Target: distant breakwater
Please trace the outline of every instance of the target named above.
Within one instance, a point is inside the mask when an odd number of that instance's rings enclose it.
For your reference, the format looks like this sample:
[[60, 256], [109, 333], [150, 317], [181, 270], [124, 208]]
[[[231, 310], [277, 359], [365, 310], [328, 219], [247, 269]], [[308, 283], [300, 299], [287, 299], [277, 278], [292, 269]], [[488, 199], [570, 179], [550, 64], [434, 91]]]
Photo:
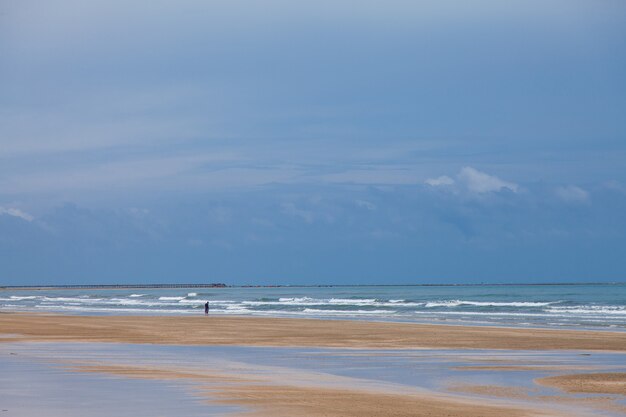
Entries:
[[224, 288], [228, 286], [223, 283], [210, 283], [208, 284], [117, 284], [71, 285], [55, 285], [45, 286], [41, 285], [31, 286], [0, 286], [0, 289], [9, 290], [19, 290], [24, 289], [35, 290], [39, 289], [43, 290], [54, 289], [139, 289], [184, 288]]

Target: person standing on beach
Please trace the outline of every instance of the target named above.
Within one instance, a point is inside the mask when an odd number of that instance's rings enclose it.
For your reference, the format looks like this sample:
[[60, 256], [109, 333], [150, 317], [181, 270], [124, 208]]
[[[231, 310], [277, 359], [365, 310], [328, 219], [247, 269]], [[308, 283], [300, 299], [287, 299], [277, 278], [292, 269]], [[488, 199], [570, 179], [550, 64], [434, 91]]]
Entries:
[[209, 311], [209, 302], [207, 301], [204, 306], [205, 315], [208, 315]]

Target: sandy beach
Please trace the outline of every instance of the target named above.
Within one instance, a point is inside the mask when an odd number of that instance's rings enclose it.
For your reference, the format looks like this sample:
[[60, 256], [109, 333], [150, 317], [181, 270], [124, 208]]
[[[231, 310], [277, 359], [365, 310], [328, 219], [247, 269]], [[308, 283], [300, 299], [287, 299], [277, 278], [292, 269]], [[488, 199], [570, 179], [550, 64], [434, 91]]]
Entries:
[[252, 416], [338, 417], [383, 416], [405, 416], [494, 417], [506, 414], [513, 417], [548, 415], [529, 408], [498, 405], [485, 405], [478, 402], [439, 395], [430, 397], [425, 395], [404, 393], [400, 394], [355, 388], [327, 388], [316, 386], [300, 386], [293, 384], [272, 383], [268, 380], [252, 380], [248, 378], [178, 371], [166, 371], [159, 369], [131, 366], [86, 366], [75, 369], [81, 372], [94, 372], [122, 376], [128, 378], [172, 380], [192, 380], [198, 383], [212, 383], [211, 388], [206, 390], [206, 396], [221, 404], [245, 406], [253, 410], [241, 414]]
[[[606, 372], [614, 369], [614, 365], [585, 361], [604, 355], [622, 355], [626, 350], [626, 333], [618, 332], [431, 325], [379, 322], [246, 317], [98, 316], [71, 316], [55, 314], [1, 313], [0, 318], [0, 342], [14, 354], [27, 355], [31, 346], [42, 346], [52, 343], [59, 347], [43, 349], [43, 357], [61, 364], [68, 372], [96, 374], [138, 380], [176, 381], [196, 386], [195, 391], [211, 404], [242, 407], [242, 411], [234, 414], [261, 416], [433, 416], [526, 416], [595, 415], [593, 409], [618, 415], [626, 410], [615, 401], [626, 396], [624, 372]], [[184, 366], [178, 360], [160, 359], [149, 364], [115, 362], [113, 355], [108, 359], [107, 346], [123, 346], [138, 345], [209, 348], [248, 346], [252, 349], [265, 349], [263, 355], [278, 349], [310, 348], [331, 350], [315, 358], [304, 355], [305, 359], [327, 361], [350, 355], [353, 361], [360, 356], [370, 361], [387, 361], [395, 355], [409, 355], [395, 360], [401, 367], [404, 360], [413, 360], [425, 352], [419, 360], [423, 368], [446, 352], [443, 381], [451, 380], [450, 390], [422, 389], [411, 390], [402, 385], [382, 383], [377, 385], [363, 384], [362, 378], [332, 376], [302, 369], [267, 371], [254, 353], [244, 357], [253, 364], [243, 368], [224, 367], [218, 362], [200, 369]], [[497, 384], [489, 386], [472, 383], [473, 378], [493, 375], [508, 382], [506, 375], [528, 372], [528, 381], [539, 389], [555, 390], [544, 393], [541, 405], [527, 388]], [[86, 346], [94, 343], [105, 348], [97, 361], [57, 356], [68, 346]], [[584, 400], [568, 396], [570, 392], [604, 394], [603, 398]], [[520, 352], [531, 352], [531, 358], [519, 358]], [[428, 372], [422, 376], [427, 379], [434, 374]], [[533, 382], [535, 375], [544, 376]], [[277, 357], [286, 355], [281, 349]]]
[[536, 329], [411, 324], [403, 323], [333, 320], [214, 316], [204, 317], [156, 316], [78, 316], [43, 314], [1, 313], [0, 318], [0, 331], [4, 334], [12, 334], [21, 340], [141, 343], [207, 345], [296, 346], [398, 349], [402, 348], [493, 349], [548, 350], [558, 349], [602, 351], [626, 351], [626, 332]]
[[536, 380], [540, 384], [557, 388], [574, 393], [617, 394], [626, 396], [626, 373], [591, 373], [587, 374], [574, 374], [543, 378]]
[[626, 0], [227, 1], [0, 0], [0, 313], [0, 417], [626, 417], [626, 7]]

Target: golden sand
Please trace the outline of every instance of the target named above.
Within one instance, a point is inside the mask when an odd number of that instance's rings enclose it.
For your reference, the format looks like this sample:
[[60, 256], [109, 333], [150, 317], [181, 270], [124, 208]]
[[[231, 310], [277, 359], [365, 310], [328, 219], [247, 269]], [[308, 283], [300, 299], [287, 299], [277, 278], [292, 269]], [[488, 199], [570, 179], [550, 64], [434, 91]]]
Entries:
[[614, 394], [626, 395], [626, 373], [588, 373], [584, 374], [576, 374], [548, 377], [536, 379], [535, 382], [542, 385], [558, 388], [564, 391], [574, 393]]
[[[401, 323], [275, 318], [205, 316], [195, 317], [165, 316], [77, 316], [25, 313], [0, 313], [0, 342], [25, 341], [45, 341], [219, 345], [368, 348], [401, 349], [495, 349], [540, 350], [569, 349], [592, 351], [626, 351], [626, 333], [611, 332], [432, 325]], [[205, 394], [209, 401], [249, 407], [249, 416], [333, 417], [404, 416], [434, 417], [557, 416], [558, 414], [495, 401], [473, 401], [456, 396], [431, 395], [364, 390], [357, 387], [305, 386], [277, 381], [268, 383], [240, 374], [218, 375], [201, 375], [191, 372], [151, 368], [140, 369], [123, 366], [75, 366], [78, 371], [106, 373], [125, 377], [148, 379], [180, 379], [207, 386]], [[561, 376], [539, 379], [538, 383], [557, 387], [573, 392], [626, 394], [624, 374], [603, 373]], [[478, 392], [465, 388], [463, 392], [510, 399], [521, 398], [519, 394], [493, 389]], [[602, 400], [597, 407], [617, 407]], [[581, 399], [581, 405], [588, 404], [588, 399]], [[560, 402], [560, 397], [548, 401]]]
[[15, 335], [15, 338], [3, 337], [0, 341], [19, 340], [103, 342], [208, 345], [293, 346], [319, 347], [386, 348], [505, 349], [536, 350], [572, 349], [606, 351], [626, 351], [626, 332], [614, 332], [532, 329], [435, 325], [399, 323], [304, 319], [212, 316], [206, 317], [152, 316], [80, 316], [10, 313], [0, 313], [0, 335]]
[[511, 387], [506, 387], [495, 385], [485, 385], [457, 384], [449, 387], [450, 391], [455, 392], [473, 394], [490, 397], [502, 398], [509, 400], [515, 400], [540, 402], [557, 406], [561, 405], [569, 407], [568, 414], [570, 416], [578, 415], [571, 411], [583, 408], [609, 412], [615, 414], [621, 414], [626, 415], [626, 406], [615, 401], [616, 397], [611, 395], [587, 397], [578, 397], [558, 395], [539, 395], [539, 391], [538, 387], [533, 388]]
[[360, 389], [327, 388], [315, 386], [299, 386], [250, 380], [243, 377], [197, 373], [187, 370], [167, 370], [155, 368], [110, 365], [90, 366], [73, 367], [78, 371], [110, 374], [129, 378], [171, 380], [185, 379], [193, 382], [210, 384], [203, 393], [211, 403], [246, 407], [247, 411], [243, 411], [240, 416], [305, 417], [458, 417], [538, 417], [559, 416], [559, 414], [518, 406], [490, 405], [470, 400], [441, 395], [431, 396], [416, 394], [396, 394]]

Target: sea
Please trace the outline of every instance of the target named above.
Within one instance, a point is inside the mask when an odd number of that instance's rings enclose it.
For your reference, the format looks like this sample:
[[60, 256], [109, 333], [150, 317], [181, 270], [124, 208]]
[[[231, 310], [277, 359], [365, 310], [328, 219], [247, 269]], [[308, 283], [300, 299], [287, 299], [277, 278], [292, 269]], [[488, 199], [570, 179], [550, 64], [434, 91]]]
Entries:
[[445, 286], [427, 285], [405, 286], [311, 286], [196, 288], [109, 288], [0, 289], [0, 311], [56, 312], [74, 314], [94, 314], [203, 315], [205, 302], [209, 302], [211, 315], [230, 315], [340, 319], [449, 324], [494, 325], [533, 327], [626, 330], [626, 283], [608, 284], [524, 285], [459, 285]]

